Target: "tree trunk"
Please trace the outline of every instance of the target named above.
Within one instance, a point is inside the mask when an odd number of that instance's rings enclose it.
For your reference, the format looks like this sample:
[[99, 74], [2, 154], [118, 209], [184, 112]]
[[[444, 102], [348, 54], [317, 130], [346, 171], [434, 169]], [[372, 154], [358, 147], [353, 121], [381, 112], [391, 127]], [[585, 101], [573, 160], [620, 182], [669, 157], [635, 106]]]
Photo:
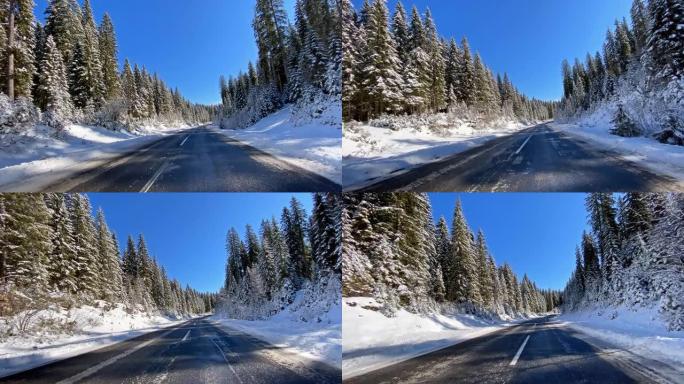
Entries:
[[8, 38], [8, 55], [7, 78], [8, 83], [7, 86], [9, 100], [13, 102], [15, 98], [14, 89], [14, 77], [15, 73], [14, 64], [14, 50], [15, 28], [15, 9], [17, 5], [15, 0], [10, 0], [9, 13]]

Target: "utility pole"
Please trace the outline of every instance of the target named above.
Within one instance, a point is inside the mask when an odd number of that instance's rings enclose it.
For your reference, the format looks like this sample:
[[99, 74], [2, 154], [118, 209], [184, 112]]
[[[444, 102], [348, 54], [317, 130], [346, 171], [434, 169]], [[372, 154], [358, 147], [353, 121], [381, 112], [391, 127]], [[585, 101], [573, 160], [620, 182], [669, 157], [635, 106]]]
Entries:
[[8, 49], [7, 84], [8, 96], [11, 103], [15, 100], [14, 84], [15, 72], [14, 57], [15, 49], [14, 45], [15, 35], [15, 12], [18, 8], [18, 4], [17, 0], [10, 0], [8, 15], [9, 19], [8, 32]]

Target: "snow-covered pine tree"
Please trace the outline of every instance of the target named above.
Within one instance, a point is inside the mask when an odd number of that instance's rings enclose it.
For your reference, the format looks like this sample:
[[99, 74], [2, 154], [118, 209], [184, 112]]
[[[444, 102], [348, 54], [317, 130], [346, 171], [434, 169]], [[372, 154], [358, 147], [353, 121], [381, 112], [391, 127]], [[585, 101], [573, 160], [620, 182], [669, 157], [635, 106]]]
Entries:
[[96, 298], [101, 291], [97, 258], [97, 246], [95, 230], [91, 214], [91, 207], [90, 202], [87, 196], [79, 194], [75, 194], [70, 197], [69, 205], [71, 220], [73, 227], [73, 232], [75, 256], [74, 262], [75, 272], [75, 280], [78, 294], [85, 299], [88, 300]]
[[62, 57], [54, 41], [52, 36], [48, 36], [45, 45], [45, 51], [40, 66], [41, 70], [38, 75], [38, 80], [35, 98], [37, 105], [44, 110], [47, 115], [45, 119], [47, 124], [55, 128], [63, 128], [66, 119], [70, 117], [72, 112], [72, 108], [68, 85], [66, 70], [62, 61]]
[[452, 229], [452, 255], [449, 268], [450, 274], [447, 279], [451, 280], [452, 291], [447, 293], [447, 299], [462, 304], [472, 305], [476, 307], [481, 306], [482, 302], [478, 277], [478, 271], [473, 248], [473, 236], [464, 216], [461, 201], [459, 200], [455, 208]]
[[112, 302], [116, 302], [123, 299], [122, 289], [123, 283], [121, 265], [119, 259], [119, 250], [114, 237], [107, 224], [103, 209], [98, 209], [96, 218], [95, 227], [96, 232], [97, 262], [99, 265], [99, 274], [101, 291], [100, 296], [103, 299]]
[[341, 202], [338, 195], [331, 193], [326, 194], [316, 193], [314, 196], [314, 204], [311, 219], [310, 233], [310, 238], [314, 260], [319, 270], [340, 272], [341, 264], [342, 237], [341, 226]]
[[110, 101], [120, 97], [121, 87], [118, 66], [118, 47], [113, 23], [108, 13], [105, 13], [98, 31], [99, 47], [99, 51], [102, 69], [102, 77], [104, 88], [104, 99]]
[[308, 225], [308, 220], [306, 212], [299, 201], [293, 197], [290, 202], [289, 208], [284, 208], [282, 216], [282, 228], [289, 251], [290, 259], [295, 269], [293, 280], [297, 289], [301, 287], [304, 279], [311, 279], [312, 275], [312, 263], [310, 249], [307, 243]]
[[375, 0], [371, 8], [371, 12], [365, 27], [367, 43], [366, 50], [363, 54], [364, 59], [363, 68], [363, 89], [368, 98], [367, 102], [371, 116], [376, 116], [382, 113], [401, 111], [402, 95], [401, 88], [403, 83], [400, 74], [400, 65], [395, 46], [388, 27], [388, 11], [384, 0]]
[[98, 107], [103, 104], [105, 95], [105, 86], [103, 78], [103, 71], [100, 53], [98, 30], [94, 18], [90, 2], [90, 0], [84, 0], [82, 21], [84, 34], [83, 35], [83, 51], [85, 66], [88, 76], [88, 94], [91, 102], [94, 106]]
[[57, 193], [51, 193], [44, 196], [46, 205], [50, 211], [50, 220], [51, 250], [49, 254], [49, 261], [46, 266], [48, 273], [48, 281], [50, 289], [59, 292], [73, 294], [77, 293], [76, 270], [76, 242], [74, 238], [74, 230], [66, 203], [65, 195]]
[[375, 238], [370, 216], [374, 209], [373, 201], [368, 199], [369, 195], [347, 193], [343, 195], [343, 211], [342, 215], [344, 244], [342, 250], [342, 266], [343, 296], [371, 296], [373, 292], [373, 286], [374, 280], [371, 273], [372, 266], [369, 257], [369, 251]]
[[459, 74], [456, 81], [459, 85], [455, 90], [457, 97], [468, 105], [474, 105], [475, 89], [475, 69], [469, 43], [465, 36], [461, 41], [462, 57], [460, 64]]
[[490, 308], [494, 307], [494, 289], [493, 272], [490, 268], [489, 260], [490, 256], [488, 251], [484, 234], [482, 230], [479, 230], [478, 233], [475, 248], [478, 273], [478, 280], [482, 299], [482, 303], [485, 307]]
[[447, 91], [445, 77], [445, 66], [443, 52], [443, 46], [437, 32], [429, 7], [426, 11], [424, 23], [426, 50], [430, 65], [430, 107], [433, 112], [438, 112], [444, 110], [447, 105]]
[[255, 7], [255, 14], [253, 22], [253, 26], [259, 52], [259, 66], [267, 81], [275, 84], [278, 90], [282, 91], [287, 83], [287, 79], [285, 63], [286, 56], [285, 45], [285, 39], [288, 22], [283, 3], [283, 0], [257, 0]]
[[[16, 98], [23, 97], [23, 98], [32, 99], [32, 91], [34, 78], [36, 71], [35, 59], [36, 41], [36, 23], [33, 11], [35, 5], [34, 0], [15, 0], [9, 1], [5, 0], [4, 9], [5, 16], [10, 11], [14, 12], [15, 18], [14, 43], [13, 47], [7, 47], [0, 52], [0, 59], [2, 63], [0, 77], [3, 92], [7, 93], [7, 68], [10, 50], [10, 48], [14, 59], [14, 94]], [[3, 29], [8, 28], [7, 19], [3, 18]], [[9, 32], [5, 30], [4, 36], [9, 36]], [[13, 9], [9, 9], [10, 4], [14, 5]]]
[[650, 0], [648, 5], [650, 18], [651, 23], [647, 41], [647, 48], [651, 64], [651, 71], [656, 79], [668, 81], [668, 79], [679, 78], [684, 74], [684, 27], [684, 3], [680, 0]]

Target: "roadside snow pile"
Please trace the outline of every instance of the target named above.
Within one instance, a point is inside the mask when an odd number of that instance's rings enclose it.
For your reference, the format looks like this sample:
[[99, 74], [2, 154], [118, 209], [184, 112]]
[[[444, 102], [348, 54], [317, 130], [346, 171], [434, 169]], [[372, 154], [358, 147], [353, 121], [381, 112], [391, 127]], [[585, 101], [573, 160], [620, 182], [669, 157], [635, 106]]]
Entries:
[[341, 101], [323, 101], [313, 102], [305, 108], [295, 108], [291, 105], [286, 106], [282, 109], [262, 119], [255, 124], [245, 129], [231, 130], [220, 130], [224, 135], [269, 153], [281, 159], [312, 172], [319, 174], [337, 183], [341, 183], [341, 150], [342, 143], [341, 122]]
[[374, 120], [366, 124], [354, 122], [345, 124], [343, 146], [342, 150], [344, 167], [344, 186], [358, 188], [380, 181], [384, 178], [407, 171], [414, 167], [433, 162], [478, 146], [498, 137], [512, 134], [530, 126], [502, 119], [494, 121], [485, 128], [477, 128], [470, 122], [443, 113], [438, 115], [386, 117]]
[[679, 367], [684, 367], [684, 331], [668, 331], [667, 325], [660, 319], [657, 309], [639, 308], [632, 309], [622, 307], [616, 308], [589, 310], [565, 313], [558, 317], [559, 320], [576, 329], [593, 337], [616, 345], [633, 353], [638, 356], [644, 356], [657, 360], [674, 364]]
[[218, 313], [212, 319], [227, 327], [236, 329], [254, 336], [276, 346], [284, 348], [304, 357], [329, 364], [336, 367], [341, 367], [342, 361], [342, 330], [341, 325], [342, 319], [340, 294], [341, 290], [339, 276], [320, 281], [316, 284], [309, 284], [295, 294], [291, 304], [275, 315], [261, 320], [242, 320], [227, 318], [225, 313]]
[[597, 144], [603, 149], [620, 153], [625, 160], [634, 162], [661, 174], [669, 175], [680, 180], [684, 180], [684, 147], [660, 143], [655, 138], [643, 137], [622, 137], [611, 134], [614, 125], [612, 122], [617, 106], [604, 106], [591, 113], [577, 119], [570, 123], [556, 122], [549, 124], [552, 128], [560, 130], [568, 134], [573, 135]]
[[19, 134], [10, 134], [0, 135], [0, 189], [4, 191], [31, 191], [40, 190], [59, 180], [95, 164], [87, 164], [92, 161], [105, 161], [159, 139], [163, 135], [170, 134], [176, 131], [167, 128], [146, 126], [138, 129], [134, 132], [124, 131], [115, 131], [100, 127], [73, 125], [67, 127], [56, 136], [55, 130], [47, 126], [39, 125], [24, 130]]
[[344, 306], [342, 315], [344, 327], [343, 348], [343, 378], [346, 379], [388, 366], [501, 329], [514, 323], [497, 320], [486, 320], [472, 315], [458, 314], [445, 315], [441, 314], [422, 315], [400, 310], [392, 317], [387, 317], [373, 308], [381, 306], [373, 299], [361, 297], [343, 298]]
[[33, 324], [27, 333], [22, 335], [14, 334], [15, 323], [27, 318], [25, 313], [9, 318], [3, 318], [0, 324], [0, 377], [31, 369], [58, 360], [64, 359], [85, 353], [157, 330], [183, 322], [184, 320], [157, 315], [153, 316], [141, 312], [131, 314], [126, 311], [123, 305], [119, 304], [110, 308], [103, 302], [99, 302], [94, 306], [84, 306], [68, 310], [60, 308], [53, 308], [36, 313], [31, 319]]

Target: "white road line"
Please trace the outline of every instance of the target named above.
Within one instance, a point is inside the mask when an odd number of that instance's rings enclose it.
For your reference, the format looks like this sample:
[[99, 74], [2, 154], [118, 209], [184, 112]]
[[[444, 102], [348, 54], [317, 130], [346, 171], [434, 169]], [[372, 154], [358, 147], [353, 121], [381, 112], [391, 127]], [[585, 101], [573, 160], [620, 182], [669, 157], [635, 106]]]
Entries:
[[189, 135], [185, 137], [185, 139], [181, 142], [180, 146], [183, 146], [189, 138], [191, 136]]
[[168, 166], [168, 160], [166, 160], [153, 176], [141, 190], [140, 193], [145, 193], [149, 192], [149, 191], [157, 180]]
[[215, 341], [213, 338], [211, 340], [217, 348], [221, 354], [231, 370], [239, 383], [242, 384], [243, 384], [242, 380], [241, 379], [236, 372], [233, 367], [228, 360], [223, 351]]
[[73, 384], [93, 375], [102, 369], [116, 362], [121, 359], [126, 357], [135, 352], [149, 345], [154, 342], [159, 338], [163, 338], [177, 329], [172, 329], [158, 337], [154, 338], [136, 346], [122, 353], [96, 365], [72, 377], [58, 382], [57, 384]]
[[509, 365], [511, 366], [515, 366], [517, 363], [519, 358], [523, 351], [523, 350], [527, 343], [530, 337], [530, 335], [528, 335], [520, 347], [513, 359]]
[[530, 135], [525, 141], [518, 149], [515, 153], [515, 155], [521, 154], [520, 153], [530, 140], [533, 135]]
[[190, 334], [191, 330], [188, 330], [188, 331], [185, 335], [181, 341], [186, 341], [188, 337]]

